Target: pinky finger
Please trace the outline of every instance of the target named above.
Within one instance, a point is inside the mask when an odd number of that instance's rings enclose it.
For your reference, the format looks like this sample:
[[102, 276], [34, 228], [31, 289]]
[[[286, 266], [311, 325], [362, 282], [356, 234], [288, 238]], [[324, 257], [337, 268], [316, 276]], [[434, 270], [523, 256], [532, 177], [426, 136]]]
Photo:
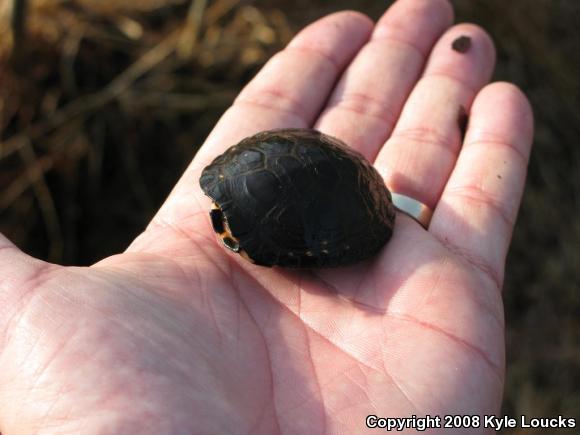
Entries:
[[484, 88], [477, 96], [472, 107], [469, 126], [459, 158], [435, 210], [429, 230], [452, 250], [463, 257], [494, 281], [498, 288], [502, 287], [505, 260], [523, 191], [533, 135], [533, 115], [528, 101], [521, 91], [513, 85], [505, 83], [494, 83]]

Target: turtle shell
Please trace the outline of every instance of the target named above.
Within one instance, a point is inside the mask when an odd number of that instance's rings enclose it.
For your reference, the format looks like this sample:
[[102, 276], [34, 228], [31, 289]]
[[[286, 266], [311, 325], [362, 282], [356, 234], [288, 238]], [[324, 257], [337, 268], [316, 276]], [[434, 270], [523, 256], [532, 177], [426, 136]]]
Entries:
[[336, 139], [315, 130], [301, 129], [283, 129], [262, 132], [247, 138], [227, 150], [203, 170], [200, 180], [201, 189], [215, 202], [211, 214], [214, 230], [221, 235], [224, 245], [257, 264], [267, 266], [300, 267], [312, 268], [350, 265], [375, 255], [391, 237], [395, 218], [395, 212], [390, 193], [379, 174], [363, 156]]

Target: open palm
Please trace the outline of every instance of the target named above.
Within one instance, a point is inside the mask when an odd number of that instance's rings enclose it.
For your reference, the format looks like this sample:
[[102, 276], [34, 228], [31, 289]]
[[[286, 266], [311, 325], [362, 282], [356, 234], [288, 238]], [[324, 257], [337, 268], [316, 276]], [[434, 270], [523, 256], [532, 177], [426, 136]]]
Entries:
[[[29, 258], [5, 239], [0, 240], [0, 429], [3, 435], [40, 433], [183, 434], [365, 433], [367, 415], [409, 417], [413, 415], [490, 414], [499, 412], [504, 378], [504, 331], [501, 289], [505, 257], [523, 187], [532, 133], [532, 117], [526, 98], [514, 87], [503, 82], [485, 86], [493, 71], [494, 49], [489, 37], [478, 27], [465, 24], [451, 27], [452, 10], [446, 1], [402, 0], [389, 9], [376, 26], [359, 13], [345, 12], [325, 17], [304, 30], [258, 74], [224, 115], [154, 220], [124, 253], [106, 259], [89, 268], [64, 268]], [[352, 267], [312, 271], [258, 268], [220, 246], [209, 223], [210, 200], [202, 195], [198, 182], [202, 168], [226, 148], [251, 133], [279, 127], [313, 127], [344, 140], [372, 160], [390, 188], [427, 204], [435, 210], [428, 232], [407, 216], [398, 214], [393, 238], [376, 258]], [[471, 37], [471, 46], [465, 54], [450, 49], [452, 42], [462, 34]], [[463, 107], [471, 114], [465, 140], [457, 123]]]

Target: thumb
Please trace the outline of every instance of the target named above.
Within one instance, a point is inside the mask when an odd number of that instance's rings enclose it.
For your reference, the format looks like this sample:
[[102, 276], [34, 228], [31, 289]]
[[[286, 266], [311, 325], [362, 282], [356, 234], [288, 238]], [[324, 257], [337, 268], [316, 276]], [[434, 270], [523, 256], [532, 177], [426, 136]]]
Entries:
[[0, 232], [0, 356], [5, 346], [10, 327], [11, 320], [18, 316], [18, 311], [25, 306], [27, 300], [39, 282], [43, 280], [45, 276], [60, 267], [31, 257], [23, 252], [5, 237]]

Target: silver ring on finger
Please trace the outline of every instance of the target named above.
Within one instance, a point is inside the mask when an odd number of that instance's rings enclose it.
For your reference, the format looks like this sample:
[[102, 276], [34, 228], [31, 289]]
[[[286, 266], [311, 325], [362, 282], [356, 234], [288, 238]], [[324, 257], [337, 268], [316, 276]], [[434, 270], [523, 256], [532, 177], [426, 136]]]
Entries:
[[409, 216], [421, 225], [423, 228], [428, 229], [433, 213], [431, 208], [417, 200], [408, 196], [392, 192], [392, 197], [393, 203], [398, 210]]

